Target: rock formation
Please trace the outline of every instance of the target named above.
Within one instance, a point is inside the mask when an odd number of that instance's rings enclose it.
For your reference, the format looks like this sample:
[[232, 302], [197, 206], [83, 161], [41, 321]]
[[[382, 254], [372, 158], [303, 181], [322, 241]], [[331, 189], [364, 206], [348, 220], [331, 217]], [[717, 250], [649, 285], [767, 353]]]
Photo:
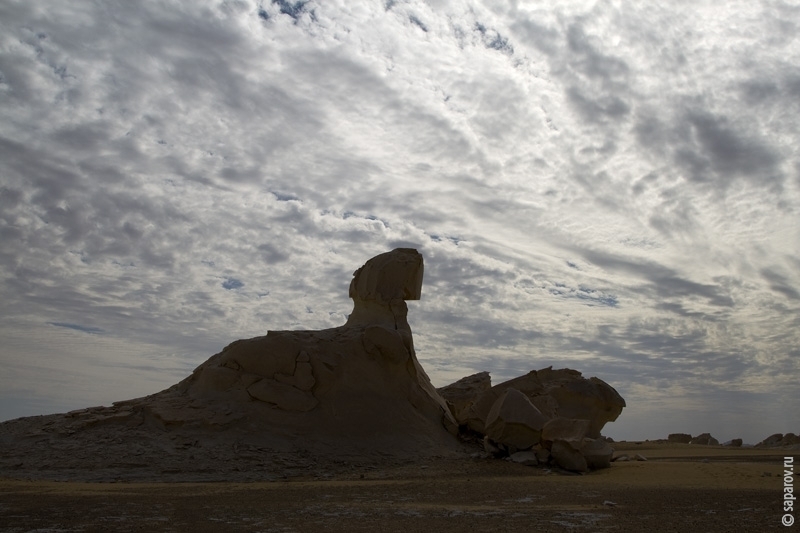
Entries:
[[19, 419], [0, 424], [1, 471], [9, 475], [81, 479], [270, 479], [289, 471], [309, 474], [325, 462], [447, 455], [464, 449], [456, 437], [457, 424], [416, 358], [405, 300], [420, 299], [423, 274], [423, 257], [414, 249], [397, 249], [372, 258], [354, 273], [349, 292], [355, 306], [345, 325], [323, 331], [270, 331], [265, 336], [235, 341], [198, 367], [189, 377], [169, 389], [150, 396], [64, 414]]
[[800, 445], [800, 437], [791, 432], [786, 434], [777, 433], [769, 436], [754, 446], [760, 448], [767, 448], [790, 447], [794, 449]]
[[692, 444], [706, 445], [710, 445], [714, 446], [719, 445], [719, 441], [708, 433], [703, 433], [691, 439], [689, 443]]
[[406, 301], [420, 299], [424, 262], [417, 250], [400, 248], [374, 257], [354, 272], [348, 293], [355, 305], [344, 326], [318, 331], [269, 331], [265, 336], [235, 341], [207, 360], [183, 381], [155, 395], [56, 415], [22, 418], [0, 424], [0, 476], [103, 481], [116, 479], [178, 481], [203, 480], [266, 480], [289, 476], [319, 476], [352, 463], [407, 461], [426, 456], [462, 455], [467, 449], [456, 436], [470, 430], [486, 435], [484, 447], [495, 455], [513, 455], [513, 460], [526, 465], [551, 462], [576, 471], [608, 466], [613, 450], [599, 438], [603, 424], [617, 418], [626, 403], [614, 389], [597, 378], [586, 379], [574, 370], [541, 369], [493, 387], [488, 373], [475, 374], [437, 391], [416, 358]]
[[568, 369], [553, 370], [549, 367], [505, 382], [492, 387], [489, 375], [485, 372], [469, 376], [437, 390], [449, 406], [453, 416], [463, 431], [470, 431], [485, 436], [484, 446], [487, 451], [496, 455], [506, 453], [511, 455], [524, 450], [542, 451], [558, 465], [565, 469], [582, 472], [590, 468], [601, 468], [609, 466], [613, 450], [599, 433], [607, 422], [616, 420], [625, 405], [624, 399], [608, 384], [597, 378], [583, 378], [580, 372]]
[[673, 443], [688, 444], [692, 439], [692, 435], [683, 433], [674, 433], [668, 435], [667, 442]]

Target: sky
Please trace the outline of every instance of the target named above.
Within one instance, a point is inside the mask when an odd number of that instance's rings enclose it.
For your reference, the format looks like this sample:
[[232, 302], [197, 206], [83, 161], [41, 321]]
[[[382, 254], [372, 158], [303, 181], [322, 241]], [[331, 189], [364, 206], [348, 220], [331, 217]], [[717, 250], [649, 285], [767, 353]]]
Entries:
[[417, 355], [436, 387], [476, 372], [490, 371], [494, 384], [549, 365], [573, 368], [611, 383], [627, 401], [627, 409], [603, 431], [614, 439], [657, 439], [678, 431], [756, 443], [772, 433], [800, 431], [800, 1], [672, 1], [202, 0], [88, 1], [2, 0], [0, 9], [0, 420], [67, 411], [155, 393], [174, 384], [232, 341], [276, 330], [321, 329], [342, 325], [353, 306], [347, 295], [352, 272], [371, 257], [397, 247], [416, 247], [426, 260], [421, 301], [408, 302]]

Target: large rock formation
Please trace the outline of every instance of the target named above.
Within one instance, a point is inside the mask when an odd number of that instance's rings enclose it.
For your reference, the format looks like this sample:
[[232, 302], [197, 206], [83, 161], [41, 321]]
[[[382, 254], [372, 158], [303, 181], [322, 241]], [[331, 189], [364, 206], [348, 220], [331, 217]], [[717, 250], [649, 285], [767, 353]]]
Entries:
[[0, 470], [6, 475], [82, 479], [269, 479], [289, 472], [311, 474], [323, 463], [443, 455], [463, 450], [455, 435], [458, 425], [416, 358], [405, 300], [420, 299], [423, 274], [423, 257], [414, 249], [397, 249], [372, 258], [354, 273], [349, 292], [355, 306], [345, 325], [323, 331], [271, 331], [265, 336], [233, 342], [173, 387], [151, 396], [59, 415], [18, 419], [0, 425]]
[[479, 373], [437, 391], [416, 358], [405, 300], [420, 299], [423, 274], [423, 257], [415, 250], [402, 248], [376, 256], [355, 272], [348, 291], [355, 305], [345, 325], [321, 331], [270, 331], [264, 336], [234, 342], [199, 366], [191, 375], [169, 389], [147, 397], [56, 415], [23, 418], [0, 424], [0, 475], [8, 477], [97, 480], [259, 480], [298, 475], [318, 476], [349, 464], [413, 460], [421, 457], [464, 453], [464, 443], [457, 438], [461, 426], [487, 435], [486, 449], [506, 454], [530, 450], [516, 459], [526, 464], [552, 460], [566, 468], [583, 469], [607, 465], [611, 454], [607, 445], [596, 440], [604, 424], [617, 418], [625, 403], [615, 390], [597, 378], [584, 379], [576, 370], [541, 369], [491, 388], [489, 373]]
[[415, 355], [405, 300], [420, 299], [423, 271], [422, 256], [414, 249], [397, 249], [371, 259], [354, 273], [349, 292], [354, 302], [354, 309], [345, 325], [330, 330], [269, 332], [265, 337], [236, 341], [202, 365], [186, 380], [177, 386], [178, 391], [192, 398], [211, 401], [216, 405], [249, 403], [257, 412], [257, 419], [273, 428], [287, 427], [305, 444], [310, 438], [330, 444], [337, 442], [350, 448], [398, 450], [415, 450], [421, 445], [430, 446], [450, 441], [458, 426], [444, 401], [435, 390]]

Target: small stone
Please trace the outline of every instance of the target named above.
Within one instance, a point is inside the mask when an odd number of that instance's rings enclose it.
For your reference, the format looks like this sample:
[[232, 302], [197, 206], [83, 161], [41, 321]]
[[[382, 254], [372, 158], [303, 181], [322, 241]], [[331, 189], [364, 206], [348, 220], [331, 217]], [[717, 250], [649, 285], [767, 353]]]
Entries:
[[532, 451], [521, 451], [513, 454], [509, 457], [511, 461], [528, 466], [534, 466], [538, 465], [538, 460], [535, 453]]

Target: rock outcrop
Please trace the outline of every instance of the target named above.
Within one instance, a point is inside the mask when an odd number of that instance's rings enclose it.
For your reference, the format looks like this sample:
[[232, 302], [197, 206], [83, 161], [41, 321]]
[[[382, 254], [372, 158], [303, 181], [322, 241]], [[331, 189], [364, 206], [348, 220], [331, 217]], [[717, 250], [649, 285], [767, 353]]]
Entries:
[[688, 444], [692, 439], [692, 435], [688, 434], [680, 433], [674, 433], [668, 435], [667, 441], [671, 443], [675, 443]]
[[355, 306], [344, 326], [320, 331], [270, 331], [265, 336], [235, 341], [198, 367], [189, 377], [169, 389], [147, 397], [60, 415], [19, 419], [0, 424], [0, 445], [5, 449], [0, 468], [4, 473], [56, 478], [101, 479], [121, 477], [127, 479], [269, 479], [291, 468], [309, 469], [354, 458], [362, 462], [377, 458], [410, 458], [445, 455], [463, 450], [456, 436], [457, 423], [416, 358], [406, 301], [420, 299], [423, 274], [423, 258], [416, 250], [400, 248], [372, 258], [354, 273], [349, 292]]
[[608, 466], [614, 450], [599, 436], [604, 424], [617, 418], [626, 403], [613, 388], [598, 378], [583, 378], [577, 370], [545, 368], [492, 387], [488, 372], [473, 375], [436, 391], [416, 357], [406, 301], [421, 298], [423, 258], [416, 250], [401, 248], [373, 257], [354, 273], [348, 292], [355, 305], [344, 326], [318, 331], [269, 331], [266, 335], [232, 342], [178, 384], [151, 396], [56, 415], [22, 418], [0, 424], [0, 476], [101, 481], [122, 479], [143, 481], [266, 480], [298, 475], [318, 476], [352, 462], [412, 461], [427, 456], [462, 455], [465, 451], [464, 432], [479, 432], [487, 452], [527, 465], [545, 463], [576, 471]]
[[719, 445], [719, 441], [708, 433], [703, 433], [691, 439], [689, 443], [692, 444], [706, 445], [710, 445], [714, 446]]
[[445, 399], [455, 420], [463, 430], [485, 436], [484, 448], [494, 455], [528, 450], [545, 452], [557, 465], [569, 470], [580, 471], [609, 466], [613, 450], [601, 437], [600, 433], [605, 424], [616, 419], [626, 404], [624, 399], [608, 384], [597, 378], [583, 378], [580, 372], [569, 369], [554, 370], [548, 367], [499, 384], [492, 387], [488, 373], [484, 372], [466, 377], [450, 385], [438, 389], [439, 394]]
[[794, 447], [800, 445], [800, 436], [790, 433], [785, 434], [777, 433], [769, 436], [754, 446], [761, 448], [765, 448]]

